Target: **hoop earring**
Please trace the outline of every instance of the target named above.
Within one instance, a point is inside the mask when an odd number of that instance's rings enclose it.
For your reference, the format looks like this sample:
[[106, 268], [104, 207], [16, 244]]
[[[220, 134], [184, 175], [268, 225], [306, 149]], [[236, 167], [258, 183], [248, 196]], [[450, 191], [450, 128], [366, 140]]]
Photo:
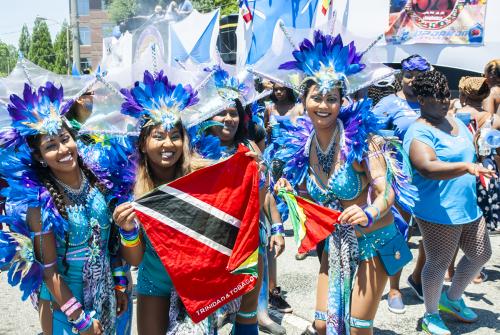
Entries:
[[46, 168], [48, 166], [46, 162], [42, 160], [41, 162], [40, 160], [40, 164], [42, 165], [42, 167]]

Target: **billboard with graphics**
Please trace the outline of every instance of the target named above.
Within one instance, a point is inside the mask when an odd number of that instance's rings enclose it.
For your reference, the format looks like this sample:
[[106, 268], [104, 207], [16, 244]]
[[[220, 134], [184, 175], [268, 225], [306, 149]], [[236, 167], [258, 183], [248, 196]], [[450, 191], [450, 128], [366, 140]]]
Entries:
[[392, 44], [412, 44], [419, 43], [442, 44], [478, 44], [480, 45], [484, 43], [484, 26], [487, 0], [390, 0], [389, 26], [385, 34], [387, 43]]

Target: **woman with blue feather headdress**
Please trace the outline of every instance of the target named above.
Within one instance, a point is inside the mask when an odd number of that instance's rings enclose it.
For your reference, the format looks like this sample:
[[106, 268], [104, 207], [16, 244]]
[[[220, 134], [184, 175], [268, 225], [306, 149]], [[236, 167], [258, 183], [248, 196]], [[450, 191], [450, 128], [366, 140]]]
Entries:
[[63, 88], [49, 82], [35, 90], [26, 83], [22, 96], [11, 95], [8, 111], [12, 120], [11, 127], [2, 129], [0, 136], [0, 148], [3, 159], [0, 165], [0, 173], [9, 185], [2, 192], [6, 199], [6, 215], [0, 220], [8, 225], [9, 230], [0, 232], [0, 266], [10, 266], [8, 278], [11, 285], [20, 284], [24, 300], [32, 293], [39, 291], [40, 299], [51, 301], [52, 313], [51, 331], [54, 335], [78, 332], [82, 334], [114, 334], [117, 309], [111, 266], [109, 247], [112, 222], [108, 205], [117, 195], [107, 181], [98, 177], [98, 173], [84, 162], [77, 146], [74, 134], [64, 118], [73, 101], [63, 102]]
[[[256, 157], [260, 162], [261, 152], [265, 144], [265, 133], [262, 128], [262, 136], [255, 136], [256, 142], [250, 139], [255, 126], [261, 121], [259, 115], [261, 111], [255, 102], [271, 92], [265, 91], [259, 94], [254, 88], [254, 76], [245, 69], [239, 71], [224, 64], [204, 68], [210, 74], [205, 81], [198, 87], [201, 104], [194, 112], [181, 112], [181, 118], [190, 135], [192, 149], [207, 158], [216, 159], [224, 159], [234, 154], [240, 145], [247, 147]], [[283, 228], [280, 217], [272, 198], [264, 187], [268, 176], [264, 173], [261, 177], [261, 204], [263, 204], [263, 212], [275, 218], [266, 225], [261, 218], [260, 232], [259, 265], [258, 282], [254, 290], [242, 297], [240, 306], [235, 303], [226, 305], [218, 311], [218, 320], [220, 325], [229, 320], [234, 323], [233, 329], [234, 335], [258, 334], [257, 322], [261, 329], [273, 334], [285, 334], [285, 329], [270, 319], [268, 312], [267, 255], [266, 248], [269, 239], [269, 248], [275, 250], [278, 257], [284, 250]], [[246, 122], [250, 121], [250, 128]], [[271, 222], [275, 222], [274, 228]]]
[[[180, 116], [181, 111], [191, 112], [199, 101], [198, 92], [189, 85], [178, 84], [174, 78], [180, 78], [183, 71], [175, 71], [171, 70], [168, 77], [165, 72], [151, 73], [145, 70], [143, 79], [136, 82], [132, 88], [120, 90], [125, 99], [121, 106], [122, 117], [130, 117], [136, 121], [136, 126], [131, 129], [131, 134], [139, 133], [135, 148], [137, 159], [132, 197], [137, 198], [161, 185], [172, 181], [187, 174], [192, 171], [210, 165], [211, 161], [203, 159], [199, 156], [191, 153], [187, 133], [181, 123]], [[122, 247], [121, 254], [128, 264], [139, 266], [136, 290], [137, 294], [137, 329], [139, 334], [194, 334], [207, 335], [216, 333], [215, 324], [211, 316], [195, 325], [187, 315], [174, 288], [169, 275], [147, 236], [141, 227], [130, 202], [125, 202], [116, 207], [113, 216], [120, 229]]]
[[[281, 179], [276, 181], [275, 188], [291, 206], [292, 192], [296, 192], [320, 205], [342, 211], [334, 232], [323, 242], [316, 245], [321, 264], [318, 281], [315, 320], [308, 333], [316, 331], [320, 334], [371, 334], [375, 315], [388, 276], [377, 254], [378, 250], [398, 236], [391, 209], [395, 197], [405, 199], [403, 203], [409, 207], [413, 204], [413, 191], [405, 174], [395, 158], [395, 144], [385, 142], [377, 133], [380, 128], [379, 120], [371, 112], [371, 102], [367, 98], [354, 102], [347, 96], [393, 73], [388, 67], [364, 62], [366, 52], [359, 52], [353, 42], [344, 44], [340, 35], [334, 36], [315, 31], [311, 39], [304, 39], [292, 54], [293, 60], [284, 63], [274, 70], [269, 70], [269, 63], [278, 56], [271, 52], [254, 66], [253, 72], [289, 87], [300, 93], [307, 116], [298, 118], [296, 123], [289, 131], [278, 138], [279, 149], [272, 158], [284, 162]], [[283, 30], [283, 39], [291, 40], [291, 34]], [[289, 57], [282, 54], [277, 58]]]

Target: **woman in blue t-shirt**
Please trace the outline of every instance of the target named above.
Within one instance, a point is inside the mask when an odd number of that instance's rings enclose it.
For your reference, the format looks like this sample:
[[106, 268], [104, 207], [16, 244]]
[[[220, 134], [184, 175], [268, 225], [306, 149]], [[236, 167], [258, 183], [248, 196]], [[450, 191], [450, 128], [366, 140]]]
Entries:
[[[466, 305], [461, 297], [466, 287], [491, 256], [491, 247], [484, 220], [476, 201], [476, 177], [482, 175], [496, 178], [495, 173], [475, 163], [476, 159], [472, 136], [466, 127], [460, 120], [447, 115], [450, 95], [446, 78], [442, 73], [434, 70], [416, 76], [412, 84], [421, 107], [421, 116], [409, 128], [404, 139], [404, 148], [409, 154], [414, 172], [413, 183], [418, 189], [420, 200], [415, 202], [414, 214], [422, 234], [426, 260], [422, 273], [423, 293], [426, 311], [421, 326], [428, 334], [437, 335], [451, 334], [439, 315], [438, 310], [451, 314], [463, 322], [475, 322], [479, 316]], [[445, 272], [453, 257], [458, 246], [463, 250], [464, 255], [459, 263], [450, 289], [441, 294]]]

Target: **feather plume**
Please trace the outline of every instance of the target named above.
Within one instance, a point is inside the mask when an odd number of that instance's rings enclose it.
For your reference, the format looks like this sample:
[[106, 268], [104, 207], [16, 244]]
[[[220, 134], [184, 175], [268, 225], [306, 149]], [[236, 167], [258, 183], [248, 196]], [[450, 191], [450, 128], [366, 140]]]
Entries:
[[61, 116], [67, 112], [73, 103], [72, 100], [63, 103], [63, 90], [62, 86], [58, 88], [51, 82], [47, 82], [44, 86], [39, 87], [38, 92], [34, 90], [29, 84], [25, 84], [23, 92], [23, 97], [13, 94], [10, 97], [10, 103], [7, 108], [12, 120], [12, 126], [20, 136], [24, 136], [40, 134], [56, 135], [60, 130], [62, 126], [62, 121]]
[[35, 259], [32, 240], [26, 234], [9, 231], [0, 231], [0, 269], [9, 265], [9, 270], [7, 276], [8, 282], [11, 286], [15, 286], [19, 285], [20, 289], [23, 293], [22, 300], [26, 300], [30, 294], [39, 288], [43, 279], [43, 266]]
[[358, 73], [364, 69], [366, 65], [361, 63], [362, 53], [356, 52], [356, 48], [354, 42], [344, 45], [340, 34], [334, 37], [331, 35], [326, 35], [318, 30], [314, 32], [313, 41], [306, 39], [300, 44], [298, 50], [294, 50], [292, 54], [295, 60], [284, 63], [279, 66], [279, 69], [288, 70], [298, 70], [304, 73], [305, 77], [304, 81], [311, 79], [318, 83], [321, 91], [325, 92], [340, 84], [344, 86], [347, 77]]
[[155, 75], [151, 74], [148, 70], [144, 72], [143, 82], [136, 82], [132, 89], [122, 89], [121, 92], [124, 96], [124, 101], [121, 107], [121, 112], [125, 114], [141, 120], [142, 126], [156, 125], [162, 124], [166, 130], [171, 130], [179, 120], [180, 112], [185, 109], [198, 103], [197, 92], [189, 85], [183, 86], [180, 84], [175, 85], [170, 82], [167, 77], [162, 71]]

